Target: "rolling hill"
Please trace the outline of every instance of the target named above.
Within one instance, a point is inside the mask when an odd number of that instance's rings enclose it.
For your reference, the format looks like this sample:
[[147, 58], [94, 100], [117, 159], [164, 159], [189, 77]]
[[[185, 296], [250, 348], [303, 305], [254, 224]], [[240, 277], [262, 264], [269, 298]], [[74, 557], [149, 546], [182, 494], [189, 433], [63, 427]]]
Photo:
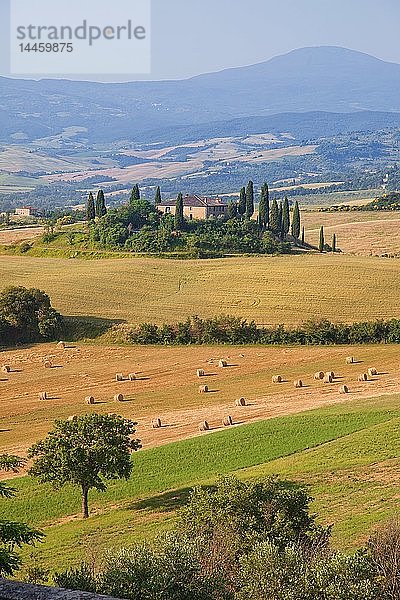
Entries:
[[[297, 113], [319, 111], [342, 113], [355, 113], [362, 111], [400, 112], [398, 91], [400, 83], [400, 65], [386, 62], [362, 53], [337, 47], [314, 47], [300, 49], [259, 64], [204, 75], [181, 81], [145, 81], [125, 83], [102, 83], [61, 80], [24, 80], [0, 78], [0, 140], [4, 142], [25, 142], [62, 134], [68, 143], [81, 141], [89, 144], [119, 140], [147, 141], [149, 137], [156, 139], [159, 130], [254, 117], [264, 117], [283, 112]], [[280, 127], [287, 131], [284, 121]]]

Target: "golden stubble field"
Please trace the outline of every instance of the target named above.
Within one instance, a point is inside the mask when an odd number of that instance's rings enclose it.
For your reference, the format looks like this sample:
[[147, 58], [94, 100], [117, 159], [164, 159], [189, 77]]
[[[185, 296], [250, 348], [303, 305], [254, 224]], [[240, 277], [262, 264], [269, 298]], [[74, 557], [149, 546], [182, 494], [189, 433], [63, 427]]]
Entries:
[[191, 316], [210, 317], [224, 313], [254, 320], [260, 325], [282, 324], [293, 325], [312, 318], [325, 318], [335, 321], [349, 322], [382, 318], [387, 319], [400, 316], [398, 297], [400, 286], [400, 261], [395, 259], [312, 254], [303, 256], [245, 257], [210, 260], [192, 260], [182, 261], [146, 258], [91, 260], [63, 259], [51, 259], [11, 256], [0, 256], [1, 287], [18, 285], [39, 287], [50, 295], [54, 306], [65, 315], [92, 316], [135, 323], [148, 322], [173, 323]]
[[[0, 362], [12, 366], [12, 373], [2, 373], [0, 380], [0, 451], [24, 455], [31, 444], [44, 436], [52, 426], [55, 419], [95, 411], [101, 413], [116, 413], [138, 421], [138, 434], [145, 448], [199, 435], [199, 423], [206, 419], [214, 431], [222, 428], [222, 419], [230, 414], [237, 425], [341, 402], [350, 402], [400, 391], [399, 355], [397, 346], [327, 347], [167, 347], [106, 347], [81, 345], [59, 350], [53, 343], [2, 352]], [[334, 370], [336, 377], [332, 385], [313, 380], [317, 370]], [[356, 379], [372, 365], [378, 369], [379, 375], [361, 384]], [[125, 375], [135, 372], [139, 378], [135, 381], [116, 382], [115, 375], [120, 372]], [[152, 430], [151, 421], [159, 417], [164, 425], [161, 429]], [[246, 407], [235, 407], [235, 400], [244, 396], [248, 403]], [[352, 365], [345, 364], [346, 355], [355, 356], [358, 362]], [[272, 384], [273, 374], [281, 374], [284, 383]], [[210, 393], [199, 394], [199, 384], [208, 384]], [[95, 396], [96, 404], [89, 406], [84, 402], [87, 395]], [[304, 383], [303, 389], [294, 389], [294, 380], [301, 378]], [[349, 386], [350, 393], [345, 395], [338, 392], [343, 383]], [[199, 379], [195, 373], [198, 368], [205, 369], [206, 377]], [[217, 361], [221, 358], [227, 359], [228, 367], [220, 368]], [[114, 397], [118, 392], [124, 395], [124, 402], [115, 402]], [[39, 394], [46, 391], [50, 399], [40, 401]], [[51, 361], [53, 368], [44, 368], [44, 360]]]
[[337, 245], [344, 253], [362, 256], [380, 256], [384, 254], [400, 254], [400, 213], [393, 211], [377, 211], [330, 213], [311, 211], [302, 211], [302, 219], [306, 232], [306, 241], [314, 245], [318, 246], [320, 226], [324, 226], [326, 242], [331, 244], [333, 233], [337, 233]]

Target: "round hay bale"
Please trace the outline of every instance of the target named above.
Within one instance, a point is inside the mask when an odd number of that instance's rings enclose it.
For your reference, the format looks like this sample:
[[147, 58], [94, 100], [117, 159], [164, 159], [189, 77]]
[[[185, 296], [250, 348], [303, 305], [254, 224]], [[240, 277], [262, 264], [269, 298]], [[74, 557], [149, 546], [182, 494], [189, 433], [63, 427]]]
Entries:
[[302, 388], [303, 386], [303, 381], [301, 380], [298, 380], [294, 381], [294, 387], [297, 388]]
[[6, 365], [2, 366], [2, 370], [4, 373], [8, 373], [11, 372], [11, 366], [9, 365]]
[[153, 429], [157, 429], [162, 427], [161, 419], [159, 418], [158, 418], [152, 421], [152, 427]]
[[92, 405], [95, 404], [95, 398], [92, 396], [87, 396], [85, 399], [86, 404]]
[[39, 395], [39, 400], [47, 400], [48, 398], [47, 392], [41, 392]]
[[323, 383], [327, 383], [331, 384], [333, 381], [332, 375], [328, 373], [326, 373], [323, 380], [325, 382]]
[[114, 396], [114, 401], [118, 402], [122, 402], [124, 401], [124, 397], [123, 394], [119, 393]]
[[222, 423], [224, 427], [232, 426], [233, 425], [233, 421], [231, 416], [227, 416], [223, 419]]
[[73, 415], [69, 416], [67, 420], [69, 421], [73, 421], [77, 419], [78, 418], [77, 415]]
[[116, 381], [118, 382], [122, 382], [124, 379], [124, 377], [122, 373], [117, 373], [115, 377]]
[[321, 371], [320, 371], [314, 374], [314, 380], [323, 380], [325, 376], [325, 373]]
[[206, 393], [210, 390], [209, 389], [207, 385], [202, 385], [204, 386], [199, 386], [199, 393]]
[[206, 421], [202, 421], [204, 422], [200, 423], [199, 428], [200, 431], [206, 431], [210, 430], [210, 427], [208, 422]]
[[272, 378], [272, 382], [276, 384], [282, 382], [282, 377], [279, 375], [274, 375]]
[[239, 407], [247, 406], [246, 405], [246, 400], [243, 396], [242, 398], [240, 398], [235, 401], [235, 405]]
[[220, 368], [224, 368], [227, 367], [227, 361], [222, 359], [220, 359], [218, 364]]
[[376, 376], [378, 374], [377, 369], [373, 367], [374, 368], [369, 368], [368, 371], [368, 375], [371, 377]]
[[341, 394], [345, 394], [349, 393], [349, 389], [347, 385], [342, 385], [341, 387], [340, 385], [339, 391]]
[[205, 376], [205, 371], [202, 369], [197, 369], [197, 377], [199, 377], [200, 378]]
[[129, 381], [135, 381], [137, 378], [136, 374], [134, 373], [130, 373], [128, 376]]
[[44, 368], [49, 369], [53, 368], [52, 367], [52, 363], [49, 361], [47, 359], [44, 363]]
[[345, 362], [347, 363], [345, 364], [354, 364], [356, 362], [354, 357], [350, 356], [348, 357], [347, 357]]
[[58, 342], [56, 347], [59, 349], [65, 349], [66, 347], [66, 343], [63, 341], [59, 341], [61, 342]]
[[358, 381], [360, 382], [364, 382], [368, 381], [368, 376], [365, 372], [364, 374], [360, 374], [358, 377]]
[[335, 373], [333, 371], [329, 371], [324, 374], [329, 376], [331, 376], [332, 380], [335, 379]]

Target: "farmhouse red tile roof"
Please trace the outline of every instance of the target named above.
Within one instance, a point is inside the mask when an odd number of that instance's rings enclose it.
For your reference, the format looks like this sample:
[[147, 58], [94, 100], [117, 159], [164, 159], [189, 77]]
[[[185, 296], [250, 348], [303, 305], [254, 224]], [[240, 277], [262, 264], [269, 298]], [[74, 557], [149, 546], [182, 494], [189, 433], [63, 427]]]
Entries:
[[[225, 206], [228, 204], [219, 198], [213, 198], [203, 197], [195, 195], [188, 195], [183, 197], [183, 202], [184, 206], [189, 207], [206, 207]], [[175, 206], [175, 200], [168, 200], [160, 203], [158, 206]]]

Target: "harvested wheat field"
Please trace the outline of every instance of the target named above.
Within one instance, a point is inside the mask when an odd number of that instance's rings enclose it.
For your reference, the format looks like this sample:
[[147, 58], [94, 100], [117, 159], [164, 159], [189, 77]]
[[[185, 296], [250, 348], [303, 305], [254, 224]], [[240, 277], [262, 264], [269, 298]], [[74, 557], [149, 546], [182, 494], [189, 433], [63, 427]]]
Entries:
[[337, 245], [345, 253], [361, 256], [380, 256], [384, 254], [400, 254], [400, 214], [392, 211], [380, 211], [324, 213], [324, 212], [311, 211], [301, 213], [306, 232], [306, 241], [314, 245], [318, 245], [320, 227], [324, 226], [326, 243], [331, 244], [333, 233], [337, 233]]
[[254, 320], [260, 325], [280, 324], [293, 325], [308, 319], [324, 317], [333, 321], [352, 322], [362, 320], [399, 317], [398, 292], [400, 288], [400, 260], [312, 254], [303, 256], [255, 257], [240, 257], [210, 260], [191, 260], [183, 261], [146, 258], [92, 260], [52, 259], [10, 256], [0, 256], [0, 267], [2, 286], [12, 285], [35, 286], [47, 292], [51, 297], [53, 305], [65, 315], [95, 316], [112, 320], [119, 319], [132, 323], [150, 322], [173, 323], [196, 314], [201, 317], [211, 317], [223, 313]]
[[[138, 421], [138, 435], [146, 448], [199, 435], [199, 422], [208, 421], [211, 431], [222, 428], [222, 419], [230, 414], [235, 425], [299, 412], [304, 410], [398, 392], [400, 387], [398, 346], [273, 348], [249, 347], [187, 347], [179, 348], [147, 347], [98, 347], [86, 346], [59, 348], [52, 344], [2, 352], [2, 363], [11, 366], [11, 372], [2, 372], [0, 379], [0, 452], [24, 453], [31, 444], [46, 434], [54, 420], [93, 411], [118, 414]], [[332, 371], [335, 376], [331, 384], [314, 380], [317, 370]], [[368, 382], [358, 382], [359, 373], [377, 367], [378, 375], [370, 377]], [[198, 368], [206, 371], [203, 380], [209, 391], [199, 395]], [[272, 376], [278, 372], [282, 375], [282, 383], [272, 383]], [[345, 364], [348, 354], [355, 355], [355, 364]], [[345, 397], [339, 393], [342, 385], [348, 386], [349, 392]], [[302, 379], [303, 387], [295, 390], [293, 381]], [[227, 367], [222, 369], [217, 366], [221, 358], [227, 361]], [[153, 420], [161, 419], [162, 427], [153, 428]], [[237, 406], [237, 399], [246, 398], [245, 406]], [[128, 374], [136, 373], [136, 379], [129, 381]], [[122, 374], [123, 380], [117, 382], [115, 374]], [[114, 399], [119, 393], [123, 395], [122, 402]], [[45, 361], [51, 362], [52, 368], [44, 368]], [[88, 401], [93, 396], [94, 404]]]

